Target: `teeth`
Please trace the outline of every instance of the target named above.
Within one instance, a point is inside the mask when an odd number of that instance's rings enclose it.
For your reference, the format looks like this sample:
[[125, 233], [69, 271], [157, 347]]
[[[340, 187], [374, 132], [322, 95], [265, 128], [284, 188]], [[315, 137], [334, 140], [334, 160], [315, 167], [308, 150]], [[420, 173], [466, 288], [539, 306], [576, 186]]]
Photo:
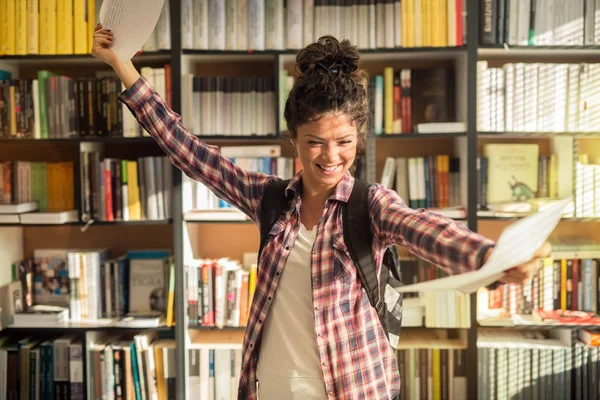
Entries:
[[336, 169], [337, 167], [338, 166], [328, 167], [324, 167], [326, 166], [319, 165], [320, 167], [321, 168], [326, 171], [332, 171]]

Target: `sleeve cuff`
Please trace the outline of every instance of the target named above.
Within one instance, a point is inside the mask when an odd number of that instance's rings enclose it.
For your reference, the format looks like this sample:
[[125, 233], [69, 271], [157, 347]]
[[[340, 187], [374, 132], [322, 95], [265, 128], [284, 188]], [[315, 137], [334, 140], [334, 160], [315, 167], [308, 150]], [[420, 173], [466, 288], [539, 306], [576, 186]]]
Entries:
[[[491, 243], [483, 246], [482, 247], [478, 256], [478, 269], [482, 267], [483, 265], [483, 258], [488, 249], [493, 248], [495, 247], [495, 243]], [[490, 290], [494, 290], [498, 288], [503, 283], [499, 281], [496, 281], [486, 286], [486, 289]]]
[[149, 97], [148, 95], [152, 94], [153, 90], [152, 86], [148, 82], [143, 76], [140, 76], [136, 82], [128, 89], [122, 91], [119, 96], [119, 100], [126, 104], [130, 109], [134, 110], [142, 106]]

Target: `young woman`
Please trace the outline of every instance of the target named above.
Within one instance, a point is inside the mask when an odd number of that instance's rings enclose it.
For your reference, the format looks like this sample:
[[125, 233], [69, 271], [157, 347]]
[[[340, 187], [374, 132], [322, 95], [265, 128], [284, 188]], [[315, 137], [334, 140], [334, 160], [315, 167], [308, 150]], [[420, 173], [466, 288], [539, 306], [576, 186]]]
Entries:
[[[365, 146], [365, 131], [368, 115], [365, 73], [358, 68], [359, 53], [350, 43], [327, 36], [303, 49], [297, 56], [297, 79], [286, 103], [285, 114], [291, 140], [304, 169], [292, 178], [286, 190], [291, 196], [290, 207], [273, 226], [259, 262], [257, 284], [243, 343], [243, 361], [238, 395], [239, 399], [391, 399], [399, 393], [400, 381], [395, 354], [362, 287], [343, 239], [341, 204], [347, 201], [354, 182], [349, 170]], [[245, 171], [221, 156], [217, 147], [208, 145], [181, 126], [179, 115], [170, 110], [144, 78], [140, 76], [131, 63], [119, 61], [110, 49], [112, 34], [98, 26], [95, 32], [92, 54], [112, 66], [126, 88], [119, 98], [128, 106], [139, 122], [156, 140], [176, 167], [192, 178], [202, 182], [221, 198], [240, 209], [258, 224], [261, 198], [266, 186], [278, 178], [264, 174]], [[369, 193], [373, 238], [373, 254], [379, 268], [386, 248], [398, 244], [452, 274], [475, 270], [483, 264], [492, 250], [493, 243], [452, 220], [422, 209], [410, 209], [395, 191], [374, 184]], [[532, 277], [538, 266], [538, 259], [551, 251], [546, 244], [531, 261], [513, 269], [504, 276], [503, 282], [522, 282]]]

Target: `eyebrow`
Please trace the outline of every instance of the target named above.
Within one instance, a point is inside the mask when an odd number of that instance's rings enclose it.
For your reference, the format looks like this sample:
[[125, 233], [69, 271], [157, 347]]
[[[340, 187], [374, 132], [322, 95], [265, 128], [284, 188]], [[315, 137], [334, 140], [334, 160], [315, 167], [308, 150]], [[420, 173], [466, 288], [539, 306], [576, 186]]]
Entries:
[[[305, 137], [311, 137], [320, 140], [324, 140], [323, 138], [315, 135], [310, 134], [306, 134]], [[349, 134], [340, 138], [334, 139], [337, 140], [341, 140], [349, 138], [354, 136], [353, 134]]]

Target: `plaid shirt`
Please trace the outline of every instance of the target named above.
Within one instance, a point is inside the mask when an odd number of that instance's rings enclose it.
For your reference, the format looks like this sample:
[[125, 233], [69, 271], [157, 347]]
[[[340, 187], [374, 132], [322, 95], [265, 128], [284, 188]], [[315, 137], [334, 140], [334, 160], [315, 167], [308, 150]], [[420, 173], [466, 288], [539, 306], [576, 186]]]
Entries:
[[[314, 309], [315, 337], [327, 394], [334, 399], [391, 399], [400, 391], [400, 380], [395, 352], [388, 342], [376, 313], [362, 287], [343, 239], [341, 204], [348, 201], [355, 179], [347, 172], [327, 201], [317, 228], [317, 235], [311, 258], [312, 296]], [[203, 182], [218, 196], [247, 214], [255, 223], [259, 223], [261, 197], [266, 186], [277, 177], [243, 170], [221, 155], [217, 147], [208, 145], [188, 132], [180, 123], [180, 117], [169, 109], [143, 77], [121, 95], [121, 99], [132, 111], [140, 123], [156, 140], [169, 157], [173, 164], [191, 178]], [[494, 243], [472, 232], [462, 225], [432, 212], [410, 209], [395, 191], [374, 184], [370, 191], [372, 227], [374, 234], [372, 250], [379, 268], [386, 248], [396, 243], [452, 274], [473, 270], [480, 266], [484, 251]], [[273, 226], [259, 262], [256, 288], [243, 343], [242, 370], [238, 394], [240, 399], [257, 399], [256, 370], [261, 339], [262, 327], [277, 289], [284, 266], [297, 237], [300, 223], [302, 177], [300, 172], [292, 178], [286, 191], [294, 193], [290, 207]]]

